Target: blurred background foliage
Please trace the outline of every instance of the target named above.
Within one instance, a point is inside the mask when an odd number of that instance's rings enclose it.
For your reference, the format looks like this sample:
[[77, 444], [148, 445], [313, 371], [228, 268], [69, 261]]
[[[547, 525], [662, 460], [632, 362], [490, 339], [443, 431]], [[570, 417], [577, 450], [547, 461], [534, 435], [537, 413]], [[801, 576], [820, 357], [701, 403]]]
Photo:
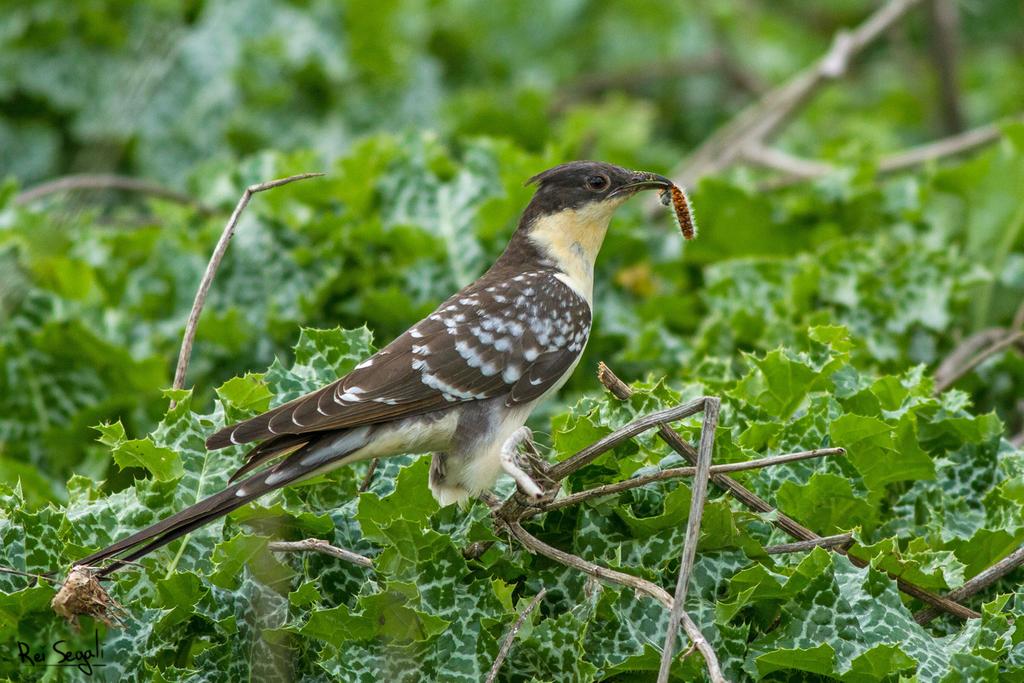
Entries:
[[[188, 381], [205, 401], [220, 381], [288, 355], [298, 326], [367, 325], [386, 341], [479, 271], [500, 251], [530, 193], [521, 183], [534, 172], [569, 158], [595, 158], [665, 173], [720, 124], [826, 51], [836, 30], [861, 21], [874, 4], [857, 0], [826, 3], [744, 1], [495, 3], [469, 0], [122, 2], [5, 2], [0, 21], [0, 257], [3, 275], [0, 293], [0, 473], [33, 478], [38, 496], [61, 498], [64, 479], [74, 470], [108, 478], [107, 456], [94, 448], [90, 425], [117, 417], [143, 432], [161, 415], [187, 310], [215, 237], [244, 185], [295, 172], [324, 169], [329, 176], [260, 195], [246, 213], [204, 313]], [[966, 161], [876, 182], [871, 171], [880, 155], [950, 133], [944, 114], [927, 12], [915, 12], [861, 58], [849, 78], [829, 86], [785, 129], [780, 148], [837, 164], [841, 170], [818, 181], [769, 192], [758, 189], [765, 173], [742, 167], [691, 188], [702, 235], [684, 250], [667, 216], [646, 220], [637, 201], [618, 217], [599, 265], [597, 326], [583, 369], [604, 358], [632, 377], [651, 370], [687, 379], [702, 358], [773, 348], [807, 320], [843, 322], [858, 335], [862, 360], [892, 371], [913, 362], [934, 365], [966, 334], [1010, 319], [1024, 285], [1020, 199], [1024, 181], [1021, 129]], [[963, 125], [977, 125], [1017, 114], [1024, 99], [1024, 49], [1019, 2], [961, 3], [958, 72]], [[185, 205], [126, 193], [82, 191], [19, 204], [18, 193], [54, 176], [117, 173], [155, 182], [192, 199]], [[1011, 354], [964, 381], [981, 409], [996, 408], [1015, 430], [1022, 361]], [[579, 372], [565, 392], [572, 395], [597, 386], [590, 372]]]
[[[480, 272], [502, 249], [531, 193], [524, 179], [567, 159], [593, 158], [669, 174], [715, 130], [827, 51], [837, 31], [861, 23], [881, 3], [730, 0], [502, 2], [471, 0], [0, 1], [0, 483], [0, 563], [45, 572], [187, 503], [225, 479], [235, 453], [208, 459], [200, 444], [210, 426], [326, 380], [336, 369], [322, 359], [366, 350], [368, 333], [299, 333], [300, 327], [369, 329], [380, 346]], [[962, 376], [945, 375], [941, 365], [963, 342], [1024, 327], [1024, 9], [1017, 0], [960, 1], [953, 53], [935, 32], [934, 1], [922, 2], [802, 108], [773, 143], [779, 150], [832, 164], [835, 170], [808, 182], [780, 183], [775, 172], [741, 163], [689, 187], [701, 233], [684, 245], [670, 215], [634, 201], [619, 211], [598, 264], [596, 322], [585, 359], [562, 395], [532, 420], [540, 439], [561, 458], [644, 410], [705, 392], [725, 396], [716, 458], [730, 461], [835, 443], [856, 446], [848, 459], [748, 474], [749, 486], [822, 534], [859, 526], [859, 551], [876, 569], [859, 571], [820, 551], [770, 565], [759, 546], [781, 540], [762, 519], [712, 500], [695, 576], [694, 612], [734, 677], [833, 675], [871, 681], [917, 668], [920, 680], [987, 680], [1024, 669], [1024, 646], [1005, 620], [1020, 613], [1021, 595], [988, 603], [983, 620], [918, 629], [879, 568], [902, 572], [934, 591], [956, 586], [1024, 542], [1023, 359], [1011, 344]], [[362, 471], [335, 472], [335, 486], [287, 490], [184, 542], [162, 580], [136, 572], [118, 587], [149, 624], [108, 644], [158, 680], [168, 671], [237, 669], [258, 680], [287, 632], [307, 638], [290, 656], [298, 674], [355, 678], [365, 655], [447, 669], [452, 646], [437, 619], [475, 630], [476, 666], [487, 666], [514, 611], [512, 597], [551, 588], [545, 619], [521, 637], [520, 666], [539, 681], [623, 676], [657, 665], [661, 609], [607, 589], [582, 606], [572, 599], [590, 589], [577, 574], [508, 552], [469, 566], [455, 546], [491, 537], [484, 508], [439, 510], [425, 497], [423, 461], [405, 468], [388, 462], [370, 492], [353, 497]], [[670, 586], [689, 490], [652, 487], [545, 518], [547, 540]], [[319, 535], [370, 554], [415, 528], [423, 554], [368, 582], [359, 569], [317, 557], [280, 585], [230, 559], [260, 540], [239, 531], [238, 519], [284, 518], [284, 534]], [[244, 215], [206, 303], [187, 380], [193, 397], [165, 416], [183, 325], [209, 254], [243, 187], [307, 170], [327, 174], [256, 196]], [[1001, 128], [1000, 140], [967, 154], [878, 178], [884, 156], [990, 122]], [[49, 594], [8, 577], [0, 603], [0, 624], [28, 633], [62, 632], [47, 607]], [[650, 438], [582, 471], [566, 485], [577, 490], [679, 461]], [[802, 630], [819, 599], [834, 590], [855, 623], [869, 604], [877, 613], [851, 641], [844, 622], [821, 627], [839, 653], [832, 665], [815, 659]], [[113, 190], [43, 191], [49, 179], [116, 174], [159, 185], [163, 196]], [[434, 629], [409, 645], [404, 632], [340, 637], [396, 609]], [[592, 371], [600, 359], [628, 379], [648, 378], [627, 408], [604, 398]], [[429, 587], [438, 575], [481, 609], [468, 619]], [[397, 486], [414, 509], [397, 522], [381, 502]], [[894, 653], [876, 650], [881, 622], [906, 636]], [[942, 84], [939, 54], [954, 54], [955, 104]], [[956, 390], [935, 397], [933, 378], [951, 377]], [[693, 656], [676, 675], [692, 681], [701, 665]], [[38, 553], [19, 544], [25, 536], [50, 540]], [[146, 453], [167, 458], [162, 471], [146, 465]], [[272, 367], [220, 388], [229, 378]]]

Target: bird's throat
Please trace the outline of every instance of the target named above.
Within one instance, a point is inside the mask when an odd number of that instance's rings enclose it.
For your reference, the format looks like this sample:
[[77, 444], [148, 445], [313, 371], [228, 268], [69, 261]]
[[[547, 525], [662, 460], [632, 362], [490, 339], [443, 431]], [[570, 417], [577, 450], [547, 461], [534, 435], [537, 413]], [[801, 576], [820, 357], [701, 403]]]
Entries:
[[607, 232], [611, 217], [620, 202], [607, 201], [597, 204], [589, 205], [580, 209], [570, 209], [538, 218], [531, 226], [528, 235], [547, 257], [553, 260], [563, 275], [559, 277], [588, 301], [592, 302], [594, 266]]

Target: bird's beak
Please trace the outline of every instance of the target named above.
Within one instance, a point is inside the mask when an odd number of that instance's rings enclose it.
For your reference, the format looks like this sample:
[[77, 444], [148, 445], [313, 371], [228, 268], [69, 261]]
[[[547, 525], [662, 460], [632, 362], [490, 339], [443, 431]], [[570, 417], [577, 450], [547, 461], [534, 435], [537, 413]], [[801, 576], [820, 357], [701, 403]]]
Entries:
[[633, 194], [639, 191], [649, 189], [667, 189], [673, 187], [673, 182], [664, 176], [649, 172], [636, 172], [629, 183], [614, 190], [609, 196], [615, 196], [623, 194]]

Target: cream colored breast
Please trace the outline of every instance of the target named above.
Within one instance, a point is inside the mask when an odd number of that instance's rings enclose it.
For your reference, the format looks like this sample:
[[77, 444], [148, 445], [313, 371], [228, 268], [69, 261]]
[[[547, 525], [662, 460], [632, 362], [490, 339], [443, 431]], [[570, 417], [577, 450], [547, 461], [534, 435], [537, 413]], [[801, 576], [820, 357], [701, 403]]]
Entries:
[[593, 280], [596, 259], [605, 238], [611, 217], [617, 207], [624, 201], [624, 197], [589, 204], [579, 209], [571, 209], [539, 218], [534, 222], [528, 236], [553, 259], [561, 272], [558, 277], [592, 304]]

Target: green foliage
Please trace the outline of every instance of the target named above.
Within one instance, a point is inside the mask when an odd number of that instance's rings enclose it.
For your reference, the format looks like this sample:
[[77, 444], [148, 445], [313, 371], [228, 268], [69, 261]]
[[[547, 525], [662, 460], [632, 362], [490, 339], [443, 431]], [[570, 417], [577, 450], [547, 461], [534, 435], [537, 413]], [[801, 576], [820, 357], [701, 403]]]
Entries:
[[[243, 458], [240, 447], [206, 453], [203, 440], [216, 428], [286, 402], [341, 375], [478, 274], [501, 251], [531, 193], [524, 179], [564, 159], [591, 157], [664, 172], [752, 98], [758, 80], [775, 84], [820, 56], [837, 28], [858, 22], [878, 3], [592, 2], [537, 3], [281, 0], [122, 3], [39, 0], [0, 11], [0, 184], [0, 567], [60, 576], [73, 561], [221, 489]], [[1020, 570], [967, 602], [983, 616], [966, 624], [944, 617], [923, 628], [912, 617], [923, 604], [897, 591], [893, 575], [944, 594], [1024, 544], [1024, 453], [1007, 438], [1022, 431], [1023, 358], [1011, 350], [994, 356], [937, 396], [932, 372], [964, 337], [989, 327], [1010, 325], [1024, 292], [1024, 124], [1004, 124], [1004, 139], [965, 158], [878, 180], [874, 172], [884, 154], [940, 135], [931, 103], [937, 100], [922, 12], [909, 17], [894, 49], [864, 56], [849, 87], [828, 87], [779, 137], [780, 148], [835, 163], [840, 170], [817, 181], [768, 193], [757, 170], [732, 170], [690, 188], [701, 237], [683, 246], [668, 214], [650, 220], [637, 200], [619, 210], [597, 267], [595, 328], [577, 374], [531, 421], [548, 457], [561, 460], [642, 414], [708, 393], [723, 398], [714, 459], [721, 464], [818, 447], [844, 446], [848, 455], [736, 474], [743, 484], [819, 534], [853, 531], [862, 568], [824, 550], [770, 556], [763, 548], [791, 540], [759, 516], [712, 488], [686, 608], [712, 643], [730, 680], [985, 681], [1024, 679]], [[54, 585], [0, 572], [0, 680], [76, 680], [77, 671], [26, 666], [17, 657], [19, 640], [55, 663], [51, 642], [103, 646], [98, 680], [481, 681], [513, 621], [543, 587], [549, 594], [521, 628], [500, 681], [649, 681], [656, 676], [668, 615], [657, 603], [522, 550], [492, 525], [486, 505], [440, 508], [427, 491], [428, 461], [406, 456], [381, 463], [367, 492], [358, 492], [367, 465], [343, 469], [264, 497], [162, 549], [106, 585], [128, 612], [127, 627], [114, 630], [86, 618], [76, 634], [49, 607]], [[527, 529], [549, 544], [672, 588], [692, 494], [678, 478], [535, 517]], [[1014, 50], [1020, 7], [1004, 0], [960, 9], [964, 33], [959, 71], [968, 118], [977, 123], [1015, 114], [1024, 95], [1024, 62]], [[206, 302], [184, 391], [167, 391], [196, 284], [241, 189], [253, 183], [313, 169], [327, 175], [256, 195], [246, 210]], [[52, 196], [27, 205], [14, 201], [19, 192], [52, 175], [116, 170], [185, 191], [195, 206], [128, 193]], [[683, 464], [654, 434], [644, 434], [569, 477], [564, 488], [576, 491]], [[269, 541], [320, 538], [373, 558], [372, 571], [320, 554], [271, 552]], [[700, 65], [715, 51], [732, 57], [755, 84], [739, 85], [727, 68], [663, 79], [665, 65]], [[633, 382], [635, 395], [624, 403], [605, 395], [592, 374], [599, 359]], [[675, 681], [702, 680], [704, 665], [696, 653], [674, 663]], [[462, 550], [478, 540], [495, 543], [480, 559], [467, 560]], [[699, 415], [674, 426], [695, 444]]]

